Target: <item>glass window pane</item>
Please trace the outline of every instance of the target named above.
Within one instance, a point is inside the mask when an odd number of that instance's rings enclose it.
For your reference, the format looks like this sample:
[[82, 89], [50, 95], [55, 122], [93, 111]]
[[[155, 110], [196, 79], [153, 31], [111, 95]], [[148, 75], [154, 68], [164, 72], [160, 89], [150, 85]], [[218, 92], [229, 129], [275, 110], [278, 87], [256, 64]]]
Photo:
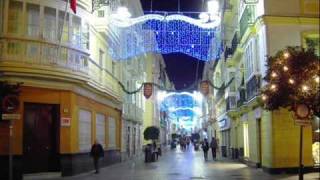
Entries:
[[44, 10], [44, 30], [43, 34], [45, 39], [49, 41], [56, 41], [57, 39], [57, 34], [56, 36], [57, 31], [56, 24], [56, 10], [52, 8], [45, 7]]
[[113, 117], [109, 117], [108, 121], [109, 120], [108, 124], [109, 126], [109, 140], [108, 147], [111, 148], [115, 148], [116, 146], [116, 122], [114, 118]]
[[79, 112], [79, 150], [83, 152], [83, 151], [88, 152], [90, 151], [91, 147], [91, 112], [86, 110], [80, 109]]
[[27, 30], [27, 35], [31, 37], [39, 37], [40, 19], [40, 9], [39, 5], [27, 4], [27, 24], [26, 22]]
[[[8, 33], [21, 34], [22, 32], [20, 31], [24, 28], [21, 28], [23, 23], [22, 22], [22, 3], [20, 2], [14, 1], [10, 1], [9, 4], [8, 21]], [[20, 29], [19, 27], [20, 25]]]
[[79, 17], [75, 16], [73, 16], [72, 19], [72, 44], [77, 45], [75, 46], [81, 47], [81, 19]]
[[[69, 34], [68, 36], [69, 30], [69, 15], [67, 12], [66, 17], [65, 16], [64, 18], [65, 14], [63, 11], [59, 11], [59, 21], [58, 28], [59, 32], [58, 35], [58, 40], [60, 40], [60, 36], [62, 36], [61, 42], [67, 43], [69, 39]], [[64, 20], [65, 17], [65, 22]]]

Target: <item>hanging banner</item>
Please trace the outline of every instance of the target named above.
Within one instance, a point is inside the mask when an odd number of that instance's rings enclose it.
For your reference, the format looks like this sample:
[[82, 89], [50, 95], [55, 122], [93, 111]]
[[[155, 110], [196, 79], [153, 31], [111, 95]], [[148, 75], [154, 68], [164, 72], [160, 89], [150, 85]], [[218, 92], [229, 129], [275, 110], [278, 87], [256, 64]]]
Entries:
[[144, 95], [147, 100], [152, 94], [153, 88], [152, 83], [144, 83]]
[[200, 84], [200, 90], [203, 95], [206, 96], [209, 94], [209, 82], [207, 81], [202, 81]]

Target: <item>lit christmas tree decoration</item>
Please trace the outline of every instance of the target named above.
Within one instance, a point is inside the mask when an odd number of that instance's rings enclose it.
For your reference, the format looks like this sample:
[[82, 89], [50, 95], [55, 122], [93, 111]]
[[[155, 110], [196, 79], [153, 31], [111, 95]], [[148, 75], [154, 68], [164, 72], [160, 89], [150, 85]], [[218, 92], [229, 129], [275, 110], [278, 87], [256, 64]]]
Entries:
[[271, 75], [273, 78], [277, 77], [277, 74], [274, 72], [273, 71]]
[[[267, 73], [264, 79], [268, 84], [262, 89], [261, 93], [269, 98], [265, 99], [261, 96], [266, 109], [273, 110], [283, 107], [293, 111], [296, 104], [304, 104], [313, 111], [310, 111], [319, 117], [320, 113], [319, 80], [320, 72], [319, 59], [312, 48], [307, 50], [300, 47], [289, 47], [286, 49], [278, 51], [275, 55], [268, 58], [267, 65], [268, 68]], [[274, 78], [274, 73], [277, 72], [277, 78]]]
[[308, 91], [309, 89], [309, 87], [305, 85], [303, 85], [302, 88], [303, 91]]
[[294, 80], [290, 78], [288, 81], [290, 84], [294, 84], [295, 81]]

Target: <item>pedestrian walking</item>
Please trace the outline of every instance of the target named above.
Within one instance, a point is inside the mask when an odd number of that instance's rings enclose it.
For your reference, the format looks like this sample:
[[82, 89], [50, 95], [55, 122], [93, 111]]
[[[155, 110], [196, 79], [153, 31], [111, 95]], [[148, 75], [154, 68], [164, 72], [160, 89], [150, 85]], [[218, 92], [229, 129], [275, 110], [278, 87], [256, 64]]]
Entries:
[[212, 157], [214, 161], [216, 159], [216, 155], [217, 143], [216, 139], [213, 137], [212, 138], [210, 145], [212, 152]]
[[204, 141], [202, 145], [202, 147], [204, 154], [204, 158], [206, 162], [208, 160], [208, 156], [209, 144], [207, 140], [208, 139], [204, 139]]
[[104, 157], [104, 151], [102, 145], [97, 141], [99, 140], [95, 140], [94, 144], [92, 145], [90, 154], [93, 159], [95, 171], [96, 174], [99, 173], [99, 159], [102, 157]]

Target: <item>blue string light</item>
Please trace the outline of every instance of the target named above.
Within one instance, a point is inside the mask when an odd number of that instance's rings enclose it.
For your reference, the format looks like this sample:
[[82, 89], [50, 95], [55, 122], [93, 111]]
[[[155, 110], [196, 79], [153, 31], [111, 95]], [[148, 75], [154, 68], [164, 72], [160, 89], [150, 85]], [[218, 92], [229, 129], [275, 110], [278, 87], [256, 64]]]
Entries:
[[116, 26], [112, 27], [117, 33], [119, 38], [110, 40], [109, 42], [110, 48], [109, 48], [112, 58], [116, 60], [126, 60], [139, 55], [150, 52], [165, 54], [177, 52], [183, 53], [203, 61], [217, 60], [221, 52], [220, 27], [215, 27], [205, 28], [198, 25], [190, 23], [184, 20], [176, 20], [156, 19], [147, 19], [147, 20], [132, 24], [129, 26]]
[[182, 93], [171, 93], [165, 96], [165, 98], [160, 101], [159, 102], [160, 111], [167, 112], [168, 114], [169, 119], [173, 120], [180, 119], [185, 119], [192, 120], [202, 115], [201, 108], [201, 100], [197, 99], [196, 97], [197, 97], [196, 93], [190, 94], [192, 93], [188, 93], [184, 92]]

